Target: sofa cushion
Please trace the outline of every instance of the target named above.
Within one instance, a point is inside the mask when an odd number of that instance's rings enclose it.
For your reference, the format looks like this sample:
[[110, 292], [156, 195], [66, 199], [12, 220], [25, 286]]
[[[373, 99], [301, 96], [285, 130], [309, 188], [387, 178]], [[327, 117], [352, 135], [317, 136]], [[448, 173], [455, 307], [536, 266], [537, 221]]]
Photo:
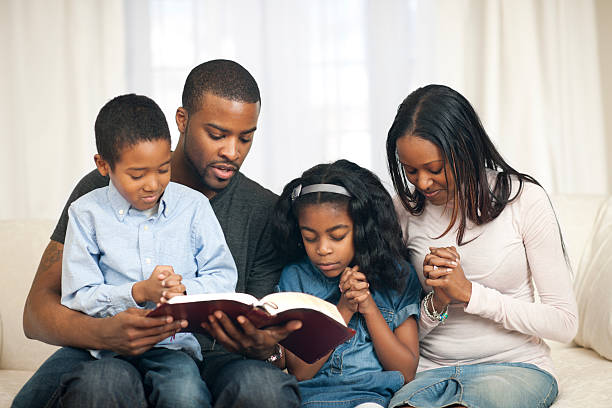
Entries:
[[26, 382], [34, 373], [33, 371], [13, 370], [0, 370], [0, 407], [10, 407], [15, 396]]
[[550, 347], [559, 383], [559, 394], [552, 408], [573, 408], [577, 407], [600, 408], [609, 408], [612, 397], [612, 382], [610, 378], [612, 371], [612, 361], [605, 360], [593, 351], [571, 344], [565, 344], [546, 340]]
[[575, 284], [575, 289], [579, 312], [580, 323], [578, 333], [575, 339], [575, 343], [597, 351], [601, 356], [612, 360], [612, 295], [612, 234], [612, 199], [608, 199], [601, 207], [597, 215], [593, 231], [581, 259]]
[[1, 220], [0, 225], [0, 258], [2, 262], [0, 268], [0, 275], [6, 278], [0, 286], [0, 322], [2, 323], [0, 347], [0, 368], [12, 370], [35, 370], [57, 347], [26, 338], [23, 331], [22, 318], [25, 301], [40, 259], [53, 228], [54, 222], [50, 220]]

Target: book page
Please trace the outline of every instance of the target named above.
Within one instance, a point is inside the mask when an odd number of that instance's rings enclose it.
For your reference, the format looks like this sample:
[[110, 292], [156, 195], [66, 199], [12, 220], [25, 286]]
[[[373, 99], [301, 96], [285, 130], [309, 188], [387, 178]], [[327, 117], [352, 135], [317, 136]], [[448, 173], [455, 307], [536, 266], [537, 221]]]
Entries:
[[316, 310], [332, 318], [346, 327], [346, 324], [336, 306], [331, 303], [312, 295], [298, 292], [279, 292], [265, 296], [259, 303], [260, 306], [265, 308], [268, 313], [274, 315], [286, 310], [304, 308]]
[[170, 304], [186, 303], [203, 301], [222, 300], [231, 300], [246, 304], [247, 305], [256, 305], [260, 302], [253, 296], [249, 294], [243, 293], [227, 292], [229, 293], [221, 293], [199, 294], [179, 296], [174, 297], [167, 302]]

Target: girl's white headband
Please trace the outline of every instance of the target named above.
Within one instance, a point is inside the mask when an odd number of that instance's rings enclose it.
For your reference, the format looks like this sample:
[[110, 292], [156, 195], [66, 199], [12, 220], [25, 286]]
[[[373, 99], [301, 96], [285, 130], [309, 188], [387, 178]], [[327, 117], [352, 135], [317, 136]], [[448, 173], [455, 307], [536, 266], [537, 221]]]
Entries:
[[334, 193], [344, 195], [349, 197], [353, 197], [352, 196], [347, 189], [341, 186], [336, 185], [332, 184], [315, 184], [304, 187], [300, 184], [294, 188], [291, 194], [291, 200], [294, 201], [299, 197], [309, 193], [324, 192]]

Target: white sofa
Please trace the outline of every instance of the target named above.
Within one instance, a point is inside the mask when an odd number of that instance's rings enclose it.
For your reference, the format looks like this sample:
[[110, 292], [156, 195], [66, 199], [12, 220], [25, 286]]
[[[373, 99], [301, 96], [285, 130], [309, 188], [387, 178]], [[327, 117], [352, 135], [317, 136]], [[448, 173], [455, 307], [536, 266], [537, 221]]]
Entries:
[[[51, 233], [54, 222], [47, 220], [10, 220], [0, 222], [0, 271], [4, 281], [0, 287], [0, 407], [8, 407], [14, 396], [36, 369], [56, 348], [24, 337], [22, 326], [22, 312], [24, 303], [41, 255]], [[576, 346], [549, 342], [560, 379], [560, 394], [554, 405], [555, 408], [584, 407], [612, 407], [612, 361], [606, 360], [594, 351]], [[599, 196], [576, 196], [557, 196], [553, 198], [570, 257], [577, 273], [579, 259], [589, 239], [598, 210], [608, 198]], [[612, 332], [608, 332], [607, 344], [612, 344]], [[604, 272], [612, 275], [612, 268]], [[612, 294], [612, 286], [606, 292]]]

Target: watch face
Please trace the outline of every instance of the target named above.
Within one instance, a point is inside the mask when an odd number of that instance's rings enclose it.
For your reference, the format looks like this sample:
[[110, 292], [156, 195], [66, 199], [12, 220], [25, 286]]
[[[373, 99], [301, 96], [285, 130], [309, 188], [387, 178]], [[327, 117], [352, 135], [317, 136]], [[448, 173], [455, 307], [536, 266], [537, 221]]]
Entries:
[[279, 345], [281, 344], [276, 344], [274, 353], [265, 360], [268, 362], [274, 362], [282, 358], [282, 347]]

